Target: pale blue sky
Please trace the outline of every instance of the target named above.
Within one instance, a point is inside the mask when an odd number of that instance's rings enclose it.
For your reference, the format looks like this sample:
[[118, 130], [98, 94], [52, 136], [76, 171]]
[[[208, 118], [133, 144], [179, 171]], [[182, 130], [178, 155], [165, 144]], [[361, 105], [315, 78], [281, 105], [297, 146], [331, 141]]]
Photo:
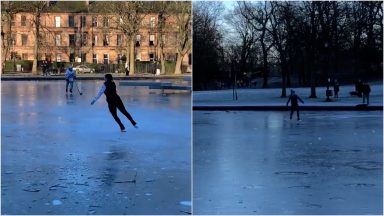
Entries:
[[237, 1], [225, 0], [223, 1], [225, 6], [227, 9], [231, 9], [233, 6], [233, 4]]

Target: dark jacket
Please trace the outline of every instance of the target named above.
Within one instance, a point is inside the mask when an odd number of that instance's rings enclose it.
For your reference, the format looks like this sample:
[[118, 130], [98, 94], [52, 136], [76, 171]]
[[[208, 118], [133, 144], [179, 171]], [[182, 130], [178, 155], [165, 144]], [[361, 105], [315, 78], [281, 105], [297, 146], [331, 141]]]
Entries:
[[111, 102], [113, 102], [120, 99], [120, 98], [117, 94], [116, 90], [116, 86], [114, 82], [104, 82], [104, 84], [106, 88], [104, 92], [105, 96], [106, 94], [106, 99], [108, 103]]
[[370, 85], [368, 84], [363, 84], [362, 87], [362, 92], [365, 94], [369, 94], [371, 91]]
[[295, 94], [291, 94], [289, 97], [288, 102], [287, 100], [287, 104], [288, 106], [289, 102], [291, 102], [291, 106], [294, 107], [298, 107], [298, 101], [301, 101], [299, 102], [304, 103], [302, 99]]

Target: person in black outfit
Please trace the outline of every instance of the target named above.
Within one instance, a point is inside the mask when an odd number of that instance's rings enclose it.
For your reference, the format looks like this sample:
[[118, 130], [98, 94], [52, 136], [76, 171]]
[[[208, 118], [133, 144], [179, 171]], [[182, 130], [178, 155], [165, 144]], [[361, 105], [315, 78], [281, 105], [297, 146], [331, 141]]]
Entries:
[[133, 120], [132, 116], [128, 113], [120, 97], [117, 93], [116, 90], [116, 86], [114, 82], [113, 83], [113, 78], [111, 74], [106, 74], [105, 77], [105, 81], [100, 90], [97, 96], [92, 100], [91, 105], [93, 105], [101, 96], [104, 93], [106, 97], [106, 102], [107, 100], [109, 110], [113, 117], [120, 127], [120, 128], [122, 132], [126, 132], [125, 127], [117, 115], [117, 109], [127, 117], [135, 128], [138, 128], [137, 123]]
[[289, 98], [286, 104], [287, 107], [290, 101], [291, 103], [291, 108], [290, 119], [292, 119], [293, 112], [296, 111], [297, 113], [297, 120], [300, 120], [299, 113], [299, 108], [298, 101], [299, 101], [304, 104], [303, 100], [298, 96], [296, 95], [294, 90], [291, 90], [291, 96], [290, 94]]
[[367, 99], [367, 105], [369, 105], [369, 95], [371, 91], [370, 85], [367, 83], [363, 83], [365, 84], [362, 84], [363, 104], [365, 104], [365, 99]]
[[46, 63], [44, 59], [41, 64], [42, 72], [43, 72], [43, 76], [47, 75], [46, 74]]
[[357, 94], [358, 97], [362, 97], [363, 88], [363, 84], [361, 80], [359, 79], [355, 85], [355, 87]]
[[334, 97], [337, 98], [338, 98], [338, 93], [340, 89], [340, 86], [337, 79], [335, 79], [334, 82]]

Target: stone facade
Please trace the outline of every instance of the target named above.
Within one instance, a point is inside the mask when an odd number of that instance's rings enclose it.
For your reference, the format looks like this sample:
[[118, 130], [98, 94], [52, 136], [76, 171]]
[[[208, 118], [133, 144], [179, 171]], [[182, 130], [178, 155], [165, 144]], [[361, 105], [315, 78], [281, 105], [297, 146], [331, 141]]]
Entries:
[[[121, 56], [125, 56], [127, 49], [125, 35], [120, 31], [116, 29], [116, 17], [89, 13], [51, 13], [43, 13], [40, 19], [41, 23], [40, 31], [42, 39], [39, 50], [39, 60], [49, 59], [53, 62], [74, 62], [101, 63], [116, 64]], [[19, 58], [27, 60], [33, 60], [33, 50], [35, 41], [34, 34], [35, 28], [33, 22], [33, 15], [29, 13], [19, 13], [15, 15], [12, 27], [12, 37], [15, 38], [15, 42], [10, 49]], [[158, 18], [156, 14], [147, 14], [144, 19], [140, 30], [140, 34], [135, 36], [135, 57], [136, 61], [153, 61], [157, 60], [159, 55], [158, 40], [158, 35], [156, 28]], [[168, 28], [163, 38], [165, 45], [164, 47], [165, 59], [170, 60], [176, 60], [177, 50], [176, 44], [177, 30], [174, 24], [175, 28]], [[187, 54], [183, 60], [183, 65], [191, 65], [191, 54]], [[11, 60], [11, 53], [5, 58]], [[174, 20], [170, 19], [171, 26]]]

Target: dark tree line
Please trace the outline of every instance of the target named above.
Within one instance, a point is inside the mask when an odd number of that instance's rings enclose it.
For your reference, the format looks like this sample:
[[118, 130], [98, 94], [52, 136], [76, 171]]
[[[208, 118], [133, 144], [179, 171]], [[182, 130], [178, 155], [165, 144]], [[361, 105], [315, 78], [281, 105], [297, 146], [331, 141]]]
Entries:
[[[206, 80], [194, 79], [195, 82], [215, 83], [215, 78], [233, 80], [225, 70], [233, 69], [238, 76], [249, 81], [254, 73], [263, 80], [262, 87], [267, 89], [272, 70], [280, 76], [282, 89], [281, 96], [286, 97], [286, 87], [297, 86], [311, 86], [310, 97], [316, 97], [316, 86], [323, 85], [327, 82], [328, 78], [335, 79], [345, 83], [352, 82], [357, 79], [382, 79], [383, 11], [381, 1], [342, 2], [336, 1], [320, 1], [286, 2], [274, 1], [259, 2], [243, 1], [236, 3], [227, 20], [227, 24], [235, 30], [230, 44], [220, 43], [221, 47], [202, 47], [194, 41], [194, 77], [203, 76], [211, 78]], [[226, 54], [216, 56], [223, 63], [215, 70], [205, 70], [205, 66], [214, 66], [207, 63], [201, 64], [195, 57], [200, 55], [200, 50], [195, 47], [205, 50], [216, 50], [219, 54], [221, 49]], [[194, 28], [194, 34], [205, 35], [206, 29]], [[245, 33], [249, 37], [244, 37]]]
[[208, 2], [201, 1], [197, 2], [193, 2], [193, 41], [192, 39], [193, 47], [193, 88], [197, 90], [202, 89], [209, 89], [212, 84], [217, 79], [221, 72], [222, 54], [222, 35], [219, 29], [218, 19], [219, 15], [223, 10], [221, 2]]

